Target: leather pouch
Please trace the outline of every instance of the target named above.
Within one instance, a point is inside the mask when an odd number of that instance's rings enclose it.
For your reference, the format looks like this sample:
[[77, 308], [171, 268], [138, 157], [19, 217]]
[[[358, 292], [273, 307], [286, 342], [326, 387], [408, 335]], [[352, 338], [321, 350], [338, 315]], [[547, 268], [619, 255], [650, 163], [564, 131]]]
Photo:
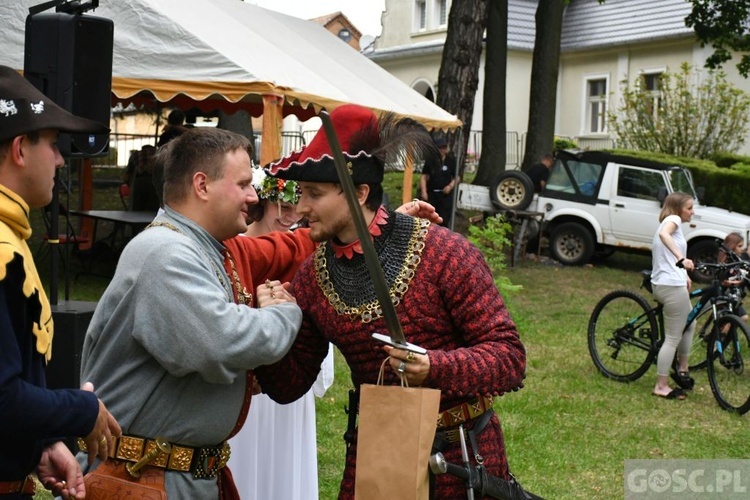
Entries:
[[131, 500], [135, 498], [142, 500], [167, 500], [164, 484], [164, 470], [160, 468], [147, 466], [140, 470], [141, 476], [137, 479], [130, 476], [125, 469], [125, 462], [110, 459], [102, 463], [93, 471], [87, 474], [84, 478], [86, 489], [86, 499], [91, 500]]

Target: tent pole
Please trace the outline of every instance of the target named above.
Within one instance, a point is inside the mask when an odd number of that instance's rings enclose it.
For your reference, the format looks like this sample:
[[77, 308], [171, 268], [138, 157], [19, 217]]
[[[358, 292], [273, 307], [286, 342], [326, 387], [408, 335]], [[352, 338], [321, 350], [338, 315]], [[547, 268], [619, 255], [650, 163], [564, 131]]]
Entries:
[[263, 113], [261, 143], [260, 160], [262, 167], [281, 157], [282, 152], [281, 133], [283, 116], [282, 109], [284, 100], [283, 97], [272, 95], [263, 95]]

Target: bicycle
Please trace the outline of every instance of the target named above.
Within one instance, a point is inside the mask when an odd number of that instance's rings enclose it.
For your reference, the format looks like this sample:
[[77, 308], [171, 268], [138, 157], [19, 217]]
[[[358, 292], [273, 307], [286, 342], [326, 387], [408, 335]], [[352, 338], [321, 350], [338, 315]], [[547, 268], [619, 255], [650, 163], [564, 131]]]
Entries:
[[[703, 273], [713, 274], [712, 285], [691, 292], [691, 299], [698, 298], [686, 321], [686, 329], [694, 322], [698, 322], [697, 337], [705, 340], [704, 357], [701, 361], [708, 367], [708, 376], [715, 399], [723, 409], [743, 414], [750, 410], [750, 371], [745, 370], [743, 352], [750, 352], [750, 329], [733, 311], [737, 304], [737, 297], [727, 293], [722, 283], [732, 268], [750, 270], [750, 263], [735, 262], [723, 264], [701, 264], [697, 267]], [[660, 348], [664, 341], [663, 305], [651, 306], [643, 296], [627, 290], [616, 290], [605, 295], [594, 308], [588, 325], [588, 345], [590, 354], [596, 367], [604, 376], [620, 382], [634, 381], [644, 375], [656, 360]], [[651, 292], [650, 272], [646, 271], [643, 276], [641, 287]]]

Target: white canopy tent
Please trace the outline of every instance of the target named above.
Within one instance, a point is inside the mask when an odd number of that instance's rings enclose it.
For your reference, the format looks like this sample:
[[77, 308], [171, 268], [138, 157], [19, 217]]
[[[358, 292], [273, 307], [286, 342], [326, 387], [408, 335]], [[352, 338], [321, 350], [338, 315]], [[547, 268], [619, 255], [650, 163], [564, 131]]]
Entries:
[[[102, 0], [97, 10], [85, 14], [112, 19], [115, 27], [114, 36], [112, 92], [113, 102], [144, 103], [155, 100], [168, 105], [185, 109], [195, 106], [203, 110], [222, 109], [229, 112], [244, 108], [255, 116], [263, 115], [263, 148], [260, 161], [269, 161], [278, 155], [280, 141], [268, 140], [267, 134], [279, 136], [282, 116], [293, 114], [305, 121], [323, 108], [331, 110], [344, 103], [356, 103], [372, 109], [377, 113], [388, 111], [413, 118], [431, 129], [455, 129], [461, 125], [460, 121], [351, 48], [318, 24], [278, 13], [236, 0]], [[42, 0], [16, 0], [0, 3], [0, 63], [22, 70], [23, 66], [25, 20], [29, 7], [41, 4]]]

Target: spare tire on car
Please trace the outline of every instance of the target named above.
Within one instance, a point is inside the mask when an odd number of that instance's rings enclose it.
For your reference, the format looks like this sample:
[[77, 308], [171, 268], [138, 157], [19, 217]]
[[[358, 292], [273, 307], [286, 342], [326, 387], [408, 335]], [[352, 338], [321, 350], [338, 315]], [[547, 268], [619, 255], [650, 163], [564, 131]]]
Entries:
[[523, 172], [515, 170], [501, 172], [493, 181], [490, 187], [490, 199], [492, 203], [497, 209], [514, 210], [525, 210], [531, 204], [534, 193], [533, 184], [530, 178]]

